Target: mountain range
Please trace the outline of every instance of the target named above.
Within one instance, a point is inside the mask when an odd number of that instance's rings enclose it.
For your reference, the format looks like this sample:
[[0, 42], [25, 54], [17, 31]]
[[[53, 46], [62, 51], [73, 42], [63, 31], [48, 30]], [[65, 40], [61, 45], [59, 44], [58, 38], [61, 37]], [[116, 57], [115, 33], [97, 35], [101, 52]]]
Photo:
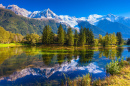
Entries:
[[[107, 33], [105, 32], [111, 33], [116, 32], [114, 33], [118, 32], [122, 32], [123, 37], [126, 38], [130, 38], [130, 18], [118, 16], [112, 14], [104, 15], [93, 14], [88, 16], [89, 17], [79, 17], [81, 18], [72, 17], [68, 15], [58, 15], [54, 13], [54, 12], [49, 9], [49, 8], [42, 11], [33, 11], [35, 12], [27, 11], [26, 9], [18, 7], [17, 5], [12, 5], [4, 6], [1, 4], [0, 3], [0, 7], [4, 9], [8, 9], [12, 11], [16, 14], [20, 16], [21, 17], [26, 17], [27, 20], [33, 19], [34, 21], [38, 21], [43, 23], [44, 22], [43, 26], [46, 26], [44, 25], [49, 24], [45, 22], [52, 21], [54, 21], [49, 23], [51, 23], [50, 25], [52, 26], [53, 32], [57, 33], [58, 26], [61, 22], [62, 25], [64, 25], [64, 29], [68, 30], [67, 29], [68, 26], [69, 28], [69, 26], [73, 28], [73, 30], [76, 29], [79, 31], [79, 30], [81, 26], [92, 29], [92, 32], [93, 30], [95, 36], [99, 36], [97, 35], [100, 34], [105, 35]], [[41, 29], [44, 29], [38, 26], [40, 30], [39, 29], [38, 34], [41, 34]], [[32, 33], [33, 31], [31, 32], [30, 32], [26, 30], [27, 31], [23, 34], [24, 36], [27, 32]], [[55, 24], [55, 28], [54, 29], [54, 25], [51, 25], [52, 23]], [[34, 31], [34, 27], [34, 26], [32, 27]], [[20, 31], [17, 33], [21, 33]], [[31, 22], [29, 21], [28, 21], [29, 23]], [[6, 30], [8, 29], [6, 28], [5, 28]], [[10, 30], [11, 32], [11, 29]]]

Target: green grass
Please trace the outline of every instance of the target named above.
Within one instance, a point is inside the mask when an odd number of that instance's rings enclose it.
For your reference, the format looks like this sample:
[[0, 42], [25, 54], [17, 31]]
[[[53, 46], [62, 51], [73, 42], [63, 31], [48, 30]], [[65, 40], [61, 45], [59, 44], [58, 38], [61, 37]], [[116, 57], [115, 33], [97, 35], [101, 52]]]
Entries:
[[[91, 86], [91, 77], [89, 73], [85, 75], [82, 76], [84, 77], [80, 77], [80, 76], [73, 80], [69, 80], [71, 79], [65, 77], [65, 84], [63, 80], [62, 84], [61, 82], [61, 86]], [[65, 76], [65, 75], [64, 74], [64, 76]]]
[[130, 80], [130, 65], [125, 65], [127, 66], [122, 67], [118, 74], [112, 75], [108, 77], [107, 76], [104, 80], [100, 80], [100, 79], [93, 82], [93, 86], [130, 86], [130, 82], [129, 84]]
[[23, 46], [25, 44], [17, 43], [12, 43], [8, 44], [0, 44], [0, 47], [4, 47], [17, 46]]

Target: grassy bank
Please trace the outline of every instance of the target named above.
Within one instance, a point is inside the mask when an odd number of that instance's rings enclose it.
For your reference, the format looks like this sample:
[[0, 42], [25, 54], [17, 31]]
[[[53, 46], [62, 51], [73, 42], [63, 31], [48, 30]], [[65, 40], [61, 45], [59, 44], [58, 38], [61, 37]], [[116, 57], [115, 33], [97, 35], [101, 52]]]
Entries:
[[130, 82], [129, 84], [130, 80], [130, 66], [128, 61], [122, 61], [124, 60], [120, 61], [118, 64], [118, 61], [112, 62], [108, 64], [106, 68], [108, 68], [107, 71], [107, 72], [111, 74], [108, 78], [107, 76], [104, 80], [101, 80], [99, 79], [93, 82], [93, 86], [126, 86], [124, 85], [129, 86], [130, 86]]
[[[117, 66], [117, 61], [116, 61], [114, 62], [113, 62], [107, 65], [109, 65], [109, 71], [110, 69], [109, 73], [111, 73], [110, 71], [114, 72], [113, 74], [108, 77], [106, 77], [106, 78], [102, 80], [99, 78], [98, 80], [92, 81], [90, 74], [88, 74], [82, 77], [77, 77], [77, 78], [73, 80], [67, 79], [66, 78], [64, 84], [62, 81], [61, 86], [130, 86], [130, 66], [128, 61], [120, 61], [118, 65]], [[115, 67], [119, 67], [119, 69], [115, 70]]]
[[20, 46], [24, 46], [26, 44], [18, 43], [12, 43], [8, 44], [0, 44], [0, 47], [9, 47]]
[[106, 77], [105, 80], [98, 80], [96, 84], [94, 85], [101, 86], [109, 86], [107, 85], [112, 86], [130, 86], [130, 65], [128, 65], [122, 68], [121, 69], [119, 73], [109, 77]]

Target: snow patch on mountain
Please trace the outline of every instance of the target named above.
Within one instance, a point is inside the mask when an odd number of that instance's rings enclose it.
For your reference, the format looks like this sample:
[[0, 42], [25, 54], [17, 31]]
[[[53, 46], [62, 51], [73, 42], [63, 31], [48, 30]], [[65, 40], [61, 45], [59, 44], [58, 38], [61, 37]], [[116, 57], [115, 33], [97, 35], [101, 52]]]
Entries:
[[62, 19], [61, 20], [60, 22], [63, 22], [68, 24], [72, 27], [75, 27], [78, 23], [77, 22], [77, 18], [75, 17], [71, 17], [67, 15], [62, 15], [58, 16]]
[[12, 10], [15, 14], [25, 16], [23, 17], [28, 17], [32, 12], [26, 10], [26, 9], [18, 7], [17, 5], [9, 5], [5, 8], [8, 9]]
[[115, 15], [111, 14], [107, 14], [109, 15], [104, 16], [104, 19], [106, 19], [112, 22], [115, 22], [119, 20], [119, 17]]
[[6, 7], [2, 5], [4, 4], [0, 4], [1, 9], [2, 8], [4, 8]]
[[32, 18], [52, 18], [57, 19], [59, 17], [57, 15], [48, 8], [48, 9], [43, 10], [45, 11], [35, 11], [32, 13], [31, 13], [29, 17]]
[[96, 15], [98, 14], [89, 15], [89, 17], [87, 19], [88, 22], [93, 25], [97, 25], [100, 20], [104, 20], [105, 19], [112, 22], [119, 22], [117, 21], [124, 19], [122, 20], [129, 19], [128, 17], [121, 17], [114, 15], [110, 13], [111, 14], [105, 15]]
[[89, 15], [87, 19], [87, 20], [90, 24], [95, 25], [98, 21], [102, 19], [103, 16], [102, 15], [92, 14], [94, 15]]
[[69, 26], [73, 28], [73, 29], [77, 29], [79, 31], [78, 21], [86, 21], [90, 23], [91, 24], [96, 26], [100, 20], [102, 20], [106, 19], [112, 22], [116, 22], [124, 20], [128, 21], [127, 20], [127, 19], [129, 20], [130, 18], [124, 17], [120, 17], [112, 14], [104, 15], [93, 14], [88, 16], [89, 17], [79, 17], [81, 18], [72, 17], [68, 15], [56, 15], [53, 11], [52, 12], [49, 8], [42, 11], [37, 11], [31, 12], [26, 10], [26, 9], [18, 7], [17, 5], [12, 5], [4, 6], [1, 4], [0, 3], [0, 7], [11, 10], [18, 15], [19, 15], [30, 18], [35, 18], [40, 19], [38, 18], [43, 19], [53, 19], [57, 21], [59, 23], [66, 24], [64, 25]]

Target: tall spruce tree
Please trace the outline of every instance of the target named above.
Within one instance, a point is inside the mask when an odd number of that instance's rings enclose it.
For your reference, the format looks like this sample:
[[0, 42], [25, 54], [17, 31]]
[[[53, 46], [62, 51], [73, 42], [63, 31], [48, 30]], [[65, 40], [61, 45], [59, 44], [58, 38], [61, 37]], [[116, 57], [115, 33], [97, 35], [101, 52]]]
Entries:
[[88, 44], [91, 45], [94, 43], [94, 35], [91, 29], [89, 31], [88, 40]]
[[64, 31], [64, 44], [67, 44], [67, 34], [65, 30]]
[[123, 41], [121, 32], [117, 32], [116, 37], [117, 35], [117, 44], [119, 45], [123, 44]]
[[71, 46], [75, 45], [74, 44], [74, 38], [73, 34], [72, 29], [73, 28], [69, 27], [67, 33], [68, 39], [67, 37], [68, 42], [67, 40], [68, 43], [67, 44]]
[[58, 42], [60, 45], [64, 45], [65, 40], [64, 39], [64, 31], [61, 24], [60, 25], [58, 29]]
[[43, 30], [42, 43], [45, 44], [51, 44], [53, 40], [54, 36], [54, 35], [50, 26], [48, 25], [46, 25]]
[[85, 28], [86, 30], [86, 44], [89, 44], [89, 28]]
[[82, 26], [80, 30], [80, 36], [79, 34], [80, 38], [79, 36], [80, 40], [79, 38], [79, 44], [83, 46], [84, 44], [85, 46], [86, 40], [86, 35], [85, 28], [84, 30]]
[[127, 43], [127, 45], [130, 45], [130, 38], [128, 38]]
[[77, 47], [79, 36], [77, 30], [75, 30], [74, 41], [74, 43]]
[[86, 44], [91, 45], [94, 43], [94, 35], [91, 29], [87, 28], [87, 30], [85, 27], [86, 31]]

